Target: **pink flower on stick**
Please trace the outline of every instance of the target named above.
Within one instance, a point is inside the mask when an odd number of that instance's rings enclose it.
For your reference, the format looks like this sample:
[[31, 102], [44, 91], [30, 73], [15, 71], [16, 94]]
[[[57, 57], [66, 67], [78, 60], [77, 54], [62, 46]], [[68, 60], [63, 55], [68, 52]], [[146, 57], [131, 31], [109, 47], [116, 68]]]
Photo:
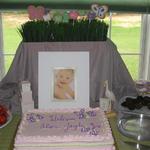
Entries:
[[69, 18], [74, 20], [78, 20], [77, 19], [79, 15], [80, 14], [76, 11], [70, 11], [69, 14]]

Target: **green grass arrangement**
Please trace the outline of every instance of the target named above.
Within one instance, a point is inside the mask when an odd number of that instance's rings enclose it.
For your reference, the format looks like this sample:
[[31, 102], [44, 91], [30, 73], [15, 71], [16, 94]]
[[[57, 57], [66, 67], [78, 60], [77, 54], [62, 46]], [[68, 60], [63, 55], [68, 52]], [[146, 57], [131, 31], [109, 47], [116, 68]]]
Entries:
[[57, 23], [52, 20], [50, 21], [29, 21], [22, 25], [21, 26], [18, 30], [21, 35], [23, 42], [49, 42], [68, 41], [106, 41], [107, 38], [108, 26], [104, 21], [98, 20], [92, 20], [90, 23], [89, 20], [76, 20], [78, 21], [69, 20], [69, 22], [63, 22]]

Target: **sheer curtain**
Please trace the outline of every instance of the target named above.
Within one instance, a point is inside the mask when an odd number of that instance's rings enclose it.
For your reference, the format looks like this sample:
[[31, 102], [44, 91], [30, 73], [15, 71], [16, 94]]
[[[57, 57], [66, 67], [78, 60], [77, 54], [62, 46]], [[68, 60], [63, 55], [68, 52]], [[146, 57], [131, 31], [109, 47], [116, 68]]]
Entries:
[[2, 25], [2, 15], [0, 12], [0, 82], [4, 75], [5, 70], [4, 72], [4, 61], [3, 48], [3, 32], [2, 28], [3, 30]]
[[150, 80], [150, 14], [146, 14], [142, 15], [142, 21], [141, 36], [141, 53], [143, 54], [140, 61], [140, 71], [139, 75], [140, 79]]

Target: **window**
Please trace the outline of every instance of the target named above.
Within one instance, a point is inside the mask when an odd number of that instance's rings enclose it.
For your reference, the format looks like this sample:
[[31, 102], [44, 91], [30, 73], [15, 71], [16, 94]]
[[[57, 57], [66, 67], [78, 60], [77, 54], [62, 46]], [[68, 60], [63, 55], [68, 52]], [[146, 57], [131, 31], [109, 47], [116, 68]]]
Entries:
[[3, 34], [4, 48], [4, 58], [5, 62], [4, 64], [5, 68], [5, 72], [6, 74], [11, 64], [15, 54], [16, 50], [18, 46], [21, 41], [21, 38], [18, 32], [17, 33], [17, 29], [20, 25], [28, 20], [28, 18], [27, 14], [22, 12], [17, 12], [14, 11], [10, 12], [6, 12], [2, 13], [3, 30]]
[[[138, 79], [139, 75], [139, 62], [141, 55], [140, 46], [140, 42], [141, 22], [141, 14], [133, 13], [135, 14], [125, 13], [111, 13], [110, 20], [109, 17], [105, 19], [110, 25], [110, 30], [109, 35], [113, 42], [117, 45], [118, 49], [118, 50], [126, 65], [133, 79]], [[28, 20], [28, 16], [26, 13], [20, 12], [13, 12], [15, 11], [11, 12], [2, 13], [3, 21], [3, 26], [4, 46], [4, 52], [5, 68], [5, 72], [6, 74], [12, 62], [15, 53], [18, 46], [21, 41], [21, 39], [18, 32], [17, 31], [17, 27]]]
[[112, 13], [110, 17], [111, 17], [110, 21], [110, 31], [109, 36], [110, 35], [112, 40], [117, 46], [118, 50], [128, 69], [133, 79], [138, 79], [139, 77], [139, 59], [141, 56], [140, 44], [140, 40], [141, 34], [140, 36], [141, 30], [141, 14], [134, 13]]

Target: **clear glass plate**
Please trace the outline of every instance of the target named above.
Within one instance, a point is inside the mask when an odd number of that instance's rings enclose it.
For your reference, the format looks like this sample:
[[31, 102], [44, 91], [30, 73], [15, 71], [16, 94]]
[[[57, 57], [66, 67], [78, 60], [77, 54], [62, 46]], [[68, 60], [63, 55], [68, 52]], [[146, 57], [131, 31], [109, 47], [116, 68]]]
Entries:
[[120, 132], [124, 135], [132, 138], [139, 141], [150, 141], [150, 116], [145, 115], [143, 114], [139, 114], [126, 112], [124, 111], [125, 112], [120, 112], [122, 117], [118, 118], [119, 119], [118, 122], [118, 128]]

